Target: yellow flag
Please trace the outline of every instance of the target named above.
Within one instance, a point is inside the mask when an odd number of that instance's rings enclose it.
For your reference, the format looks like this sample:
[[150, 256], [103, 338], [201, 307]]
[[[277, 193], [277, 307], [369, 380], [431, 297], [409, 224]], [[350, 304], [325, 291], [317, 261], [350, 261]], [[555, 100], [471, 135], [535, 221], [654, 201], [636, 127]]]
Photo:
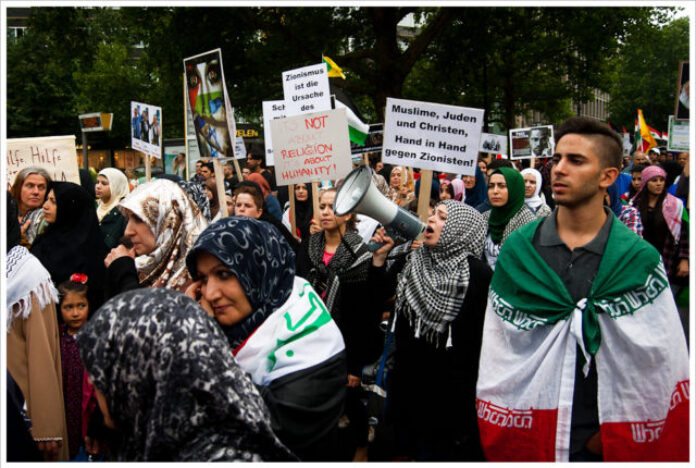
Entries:
[[346, 79], [345, 75], [343, 74], [342, 70], [333, 60], [326, 56], [322, 56], [323, 62], [327, 64], [328, 76], [331, 77], [340, 77]]
[[638, 109], [638, 114], [639, 130], [641, 137], [643, 141], [643, 151], [647, 152], [651, 148], [658, 146], [647, 124], [646, 123], [641, 109]]

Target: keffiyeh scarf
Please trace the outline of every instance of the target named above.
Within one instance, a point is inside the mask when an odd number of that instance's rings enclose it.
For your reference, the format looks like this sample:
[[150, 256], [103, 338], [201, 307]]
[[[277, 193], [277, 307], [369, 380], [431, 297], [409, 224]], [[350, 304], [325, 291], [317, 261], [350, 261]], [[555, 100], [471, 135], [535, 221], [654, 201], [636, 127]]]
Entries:
[[437, 204], [434, 209], [443, 204], [447, 207], [447, 218], [435, 247], [422, 246], [412, 253], [399, 277], [397, 286], [395, 311], [407, 317], [416, 338], [422, 336], [429, 342], [439, 347], [447, 334], [447, 347], [452, 346], [450, 325], [460, 312], [469, 284], [470, 274], [468, 256], [481, 257], [483, 244], [486, 233], [486, 225], [484, 219], [474, 208], [453, 200], [444, 200]]
[[183, 291], [190, 281], [190, 277], [186, 269], [185, 258], [201, 232], [207, 227], [208, 223], [200, 211], [177, 184], [168, 180], [159, 179], [140, 185], [124, 199], [120, 202], [119, 207], [127, 209], [136, 215], [146, 223], [156, 238], [156, 247], [151, 253], [136, 257], [135, 261], [140, 283], [150, 287], [164, 287]]
[[112, 447], [118, 461], [285, 461], [295, 459], [273, 433], [267, 409], [255, 386], [230, 353], [226, 339], [214, 319], [208, 316], [193, 300], [178, 292], [160, 288], [134, 290], [119, 295], [106, 302], [76, 335], [82, 361], [95, 386], [106, 398], [109, 411], [122, 437], [117, 447]]
[[51, 302], [58, 303], [58, 293], [51, 280], [49, 273], [38, 260], [24, 246], [16, 245], [7, 254], [6, 284], [7, 304], [7, 332], [9, 332], [14, 318], [27, 319], [31, 311], [31, 294], [35, 295], [42, 309]]

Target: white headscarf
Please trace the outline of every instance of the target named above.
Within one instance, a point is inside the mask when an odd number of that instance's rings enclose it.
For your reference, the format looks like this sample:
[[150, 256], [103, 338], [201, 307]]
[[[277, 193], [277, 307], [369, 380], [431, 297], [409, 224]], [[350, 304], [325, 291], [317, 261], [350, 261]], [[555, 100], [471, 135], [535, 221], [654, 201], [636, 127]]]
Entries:
[[534, 193], [531, 197], [525, 198], [525, 203], [531, 210], [534, 214], [545, 202], [545, 198], [540, 194], [542, 186], [542, 177], [540, 172], [535, 169], [531, 168], [527, 168], [520, 171], [523, 177], [527, 174], [533, 174], [536, 180], [536, 188]]
[[127, 178], [120, 170], [113, 168], [105, 168], [100, 171], [98, 175], [105, 177], [108, 180], [111, 193], [109, 200], [105, 203], [100, 198], [97, 209], [97, 215], [99, 222], [115, 207], [116, 207], [123, 197], [125, 197], [130, 191]]

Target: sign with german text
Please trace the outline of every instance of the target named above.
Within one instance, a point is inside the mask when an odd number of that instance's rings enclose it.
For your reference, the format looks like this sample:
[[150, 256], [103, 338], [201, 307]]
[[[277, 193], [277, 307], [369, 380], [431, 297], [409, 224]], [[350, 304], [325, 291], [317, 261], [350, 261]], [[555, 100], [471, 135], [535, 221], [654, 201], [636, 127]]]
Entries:
[[162, 120], [162, 108], [134, 101], [131, 101], [130, 121], [131, 133], [131, 145], [133, 149], [140, 151], [150, 156], [161, 158]]
[[275, 160], [275, 171], [276, 182], [278, 186], [300, 183], [316, 182], [339, 179], [347, 175], [352, 168], [347, 119], [345, 109], [332, 110], [273, 120], [270, 121]]
[[474, 175], [478, 153], [483, 120], [485, 110], [425, 102], [388, 98], [385, 116], [382, 159], [385, 163], [458, 174]]
[[59, 136], [28, 138], [7, 139], [6, 172], [8, 187], [13, 183], [18, 172], [27, 167], [37, 166], [46, 169], [53, 181], [66, 181], [80, 184], [74, 134], [65, 136]]
[[275, 164], [273, 151], [272, 138], [270, 127], [270, 121], [287, 117], [285, 103], [283, 100], [276, 100], [272, 101], [262, 101], [264, 133], [265, 155], [265, 161], [267, 166], [271, 166]]
[[327, 69], [325, 63], [321, 63], [288, 71], [282, 72], [282, 78], [284, 94], [284, 98], [286, 106], [286, 115], [291, 116], [322, 111], [331, 109], [331, 101]]
[[675, 120], [673, 115], [668, 117], [668, 145], [667, 147], [668, 151], [690, 151], [690, 123], [687, 119], [686, 121]]

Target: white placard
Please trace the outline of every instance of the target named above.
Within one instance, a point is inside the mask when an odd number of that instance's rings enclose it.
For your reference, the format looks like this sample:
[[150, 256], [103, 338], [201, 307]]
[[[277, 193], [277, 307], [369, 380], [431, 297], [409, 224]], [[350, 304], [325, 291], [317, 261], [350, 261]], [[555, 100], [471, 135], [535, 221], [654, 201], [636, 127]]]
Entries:
[[668, 145], [667, 149], [670, 151], [690, 151], [690, 125], [689, 121], [675, 120], [673, 116], [668, 116]]
[[247, 155], [246, 147], [244, 141], [243, 137], [237, 136], [235, 142], [235, 149], [234, 151], [236, 160], [237, 159], [246, 159]]
[[285, 100], [276, 100], [274, 101], [262, 101], [264, 133], [265, 155], [266, 166], [274, 166], [274, 159], [270, 121], [273, 120], [287, 117], [285, 109]]
[[286, 103], [286, 115], [292, 116], [309, 113], [313, 113], [331, 109], [331, 105], [329, 85], [327, 68], [325, 63], [308, 66], [283, 72], [282, 77], [285, 105]]
[[6, 180], [9, 188], [19, 171], [27, 167], [37, 166], [46, 169], [53, 181], [66, 181], [80, 184], [74, 134], [65, 136], [59, 136], [28, 138], [7, 139], [6, 172]]
[[510, 159], [548, 158], [553, 155], [555, 145], [554, 141], [553, 126], [551, 125], [512, 129], [509, 131], [511, 144]]
[[132, 148], [154, 157], [161, 158], [162, 122], [162, 109], [158, 107], [134, 101], [131, 101], [130, 119], [131, 135], [131, 144]]
[[507, 148], [507, 135], [501, 135], [485, 133], [481, 133], [480, 146], [479, 151], [489, 153], [501, 154], [506, 156], [508, 155]]
[[382, 159], [385, 163], [466, 175], [474, 175], [478, 153], [484, 113], [483, 109], [478, 109], [416, 101], [388, 98], [385, 117]]
[[341, 178], [347, 175], [352, 168], [349, 135], [345, 109], [336, 109], [327, 111], [273, 120], [270, 121], [275, 157], [275, 177], [278, 186], [300, 183], [316, 182]]
[[631, 154], [632, 145], [630, 139], [630, 134], [626, 133], [622, 133], [623, 151], [623, 155], [626, 156], [630, 156]]

